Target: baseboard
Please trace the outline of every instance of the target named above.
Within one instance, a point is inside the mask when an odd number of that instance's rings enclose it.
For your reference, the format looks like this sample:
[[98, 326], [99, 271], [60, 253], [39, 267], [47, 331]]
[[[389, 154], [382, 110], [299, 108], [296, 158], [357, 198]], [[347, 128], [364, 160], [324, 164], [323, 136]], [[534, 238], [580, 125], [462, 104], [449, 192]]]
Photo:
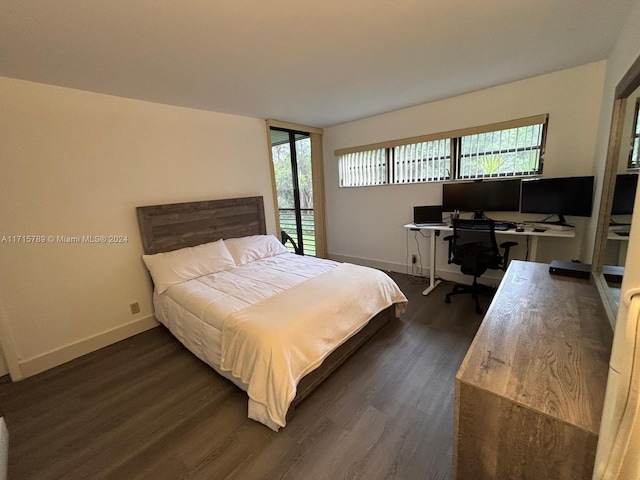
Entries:
[[[385, 271], [391, 271], [406, 274], [407, 272], [411, 273], [411, 267], [403, 264], [388, 262], [365, 258], [334, 254], [329, 254], [329, 258], [336, 261], [351, 263], [379, 269]], [[437, 278], [458, 283], [467, 284], [471, 284], [471, 277], [461, 273], [459, 267], [454, 265], [447, 269], [437, 269]], [[505, 274], [500, 270], [490, 270], [480, 277], [479, 282], [486, 285], [499, 284]], [[426, 267], [422, 267], [422, 277], [429, 278], [429, 269]]]
[[29, 377], [50, 369], [127, 338], [155, 327], [159, 324], [153, 315], [151, 315], [134, 321], [102, 333], [71, 344], [66, 345], [60, 348], [32, 358], [20, 361], [19, 365], [23, 378]]

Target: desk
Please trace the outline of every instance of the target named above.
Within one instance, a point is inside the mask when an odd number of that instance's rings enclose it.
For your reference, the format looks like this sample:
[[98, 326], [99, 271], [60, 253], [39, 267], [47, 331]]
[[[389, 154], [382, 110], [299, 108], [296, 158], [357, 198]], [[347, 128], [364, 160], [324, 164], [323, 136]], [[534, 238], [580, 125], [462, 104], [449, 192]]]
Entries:
[[617, 243], [618, 251], [618, 265], [624, 265], [625, 259], [626, 259], [629, 236], [625, 236], [619, 235], [613, 230], [609, 230], [607, 240]]
[[[447, 226], [428, 226], [418, 227], [413, 223], [404, 225], [404, 228], [416, 231], [431, 231], [429, 269], [430, 285], [423, 291], [423, 295], [427, 295], [439, 285], [440, 281], [435, 281], [436, 263], [436, 237], [442, 232], [449, 233], [453, 233], [453, 227]], [[546, 230], [543, 232], [534, 232], [532, 227], [525, 226], [524, 232], [517, 232], [513, 229], [504, 231], [496, 231], [496, 235], [523, 236], [532, 238], [529, 251], [529, 258], [526, 260], [536, 261], [538, 244], [539, 237], [550, 237], [575, 238], [575, 229], [567, 230]]]

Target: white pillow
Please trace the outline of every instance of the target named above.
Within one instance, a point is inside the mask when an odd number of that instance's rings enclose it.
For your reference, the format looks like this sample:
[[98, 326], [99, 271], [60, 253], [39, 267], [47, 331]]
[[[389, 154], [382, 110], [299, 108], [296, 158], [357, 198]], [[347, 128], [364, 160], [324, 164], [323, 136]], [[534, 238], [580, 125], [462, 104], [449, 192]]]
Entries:
[[231, 254], [237, 266], [243, 265], [248, 262], [263, 258], [265, 258], [288, 252], [287, 248], [273, 235], [257, 235], [237, 238], [224, 239], [224, 242]]
[[152, 276], [156, 291], [162, 293], [171, 286], [195, 278], [229, 269], [236, 266], [232, 256], [222, 240], [218, 241], [168, 252], [151, 255], [143, 255], [143, 259]]

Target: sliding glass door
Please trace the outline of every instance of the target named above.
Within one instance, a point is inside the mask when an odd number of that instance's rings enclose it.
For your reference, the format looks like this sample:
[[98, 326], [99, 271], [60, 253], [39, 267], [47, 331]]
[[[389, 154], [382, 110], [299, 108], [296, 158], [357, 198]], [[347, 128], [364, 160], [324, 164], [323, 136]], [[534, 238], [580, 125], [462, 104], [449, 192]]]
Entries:
[[[271, 144], [271, 152], [279, 218], [280, 229], [288, 234], [296, 243], [301, 251], [306, 255], [316, 255], [316, 237], [311, 147], [310, 133], [271, 126], [269, 129]], [[290, 244], [286, 245], [293, 250]]]

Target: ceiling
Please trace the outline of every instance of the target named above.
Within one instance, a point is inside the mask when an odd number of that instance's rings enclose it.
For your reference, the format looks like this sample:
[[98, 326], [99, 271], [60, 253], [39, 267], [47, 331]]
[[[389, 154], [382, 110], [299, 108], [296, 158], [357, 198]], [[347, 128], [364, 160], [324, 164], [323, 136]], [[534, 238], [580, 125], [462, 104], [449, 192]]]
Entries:
[[266, 0], [0, 0], [0, 76], [15, 78], [167, 104], [324, 127], [600, 60], [608, 56], [634, 0], [373, 0]]

